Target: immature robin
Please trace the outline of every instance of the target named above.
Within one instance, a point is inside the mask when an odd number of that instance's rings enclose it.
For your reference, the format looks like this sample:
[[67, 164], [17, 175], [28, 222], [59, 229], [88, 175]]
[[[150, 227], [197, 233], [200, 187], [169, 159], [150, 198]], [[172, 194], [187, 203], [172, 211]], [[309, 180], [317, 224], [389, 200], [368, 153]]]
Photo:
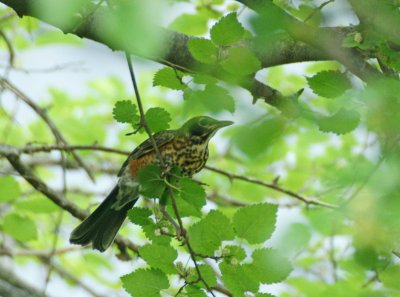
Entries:
[[[70, 242], [75, 244], [86, 245], [92, 242], [92, 247], [102, 252], [106, 250], [112, 243], [116, 235], [127, 215], [128, 210], [131, 209], [138, 199], [139, 193], [139, 184], [137, 178], [139, 170], [147, 165], [160, 163], [159, 162], [151, 140], [147, 139], [132, 152], [122, 166], [118, 174], [119, 179], [117, 184], [103, 202], [98, 206], [96, 210], [74, 229], [70, 237]], [[180, 128], [176, 130], [166, 130], [155, 133], [153, 137], [159, 149], [166, 167], [171, 168], [175, 166], [179, 167], [181, 175], [190, 177], [201, 170], [204, 166], [208, 158], [208, 143], [212, 136], [221, 128], [233, 124], [229, 121], [219, 121], [206, 116], [193, 117]]]

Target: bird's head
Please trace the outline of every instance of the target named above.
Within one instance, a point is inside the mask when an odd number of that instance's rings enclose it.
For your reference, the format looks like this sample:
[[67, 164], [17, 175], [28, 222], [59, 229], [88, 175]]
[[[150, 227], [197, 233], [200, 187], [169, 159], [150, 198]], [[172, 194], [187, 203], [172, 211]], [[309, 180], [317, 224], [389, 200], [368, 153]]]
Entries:
[[221, 128], [233, 124], [233, 121], [219, 121], [207, 116], [199, 116], [193, 118], [189, 120], [179, 129], [182, 134], [193, 136], [197, 136], [204, 140], [208, 140]]

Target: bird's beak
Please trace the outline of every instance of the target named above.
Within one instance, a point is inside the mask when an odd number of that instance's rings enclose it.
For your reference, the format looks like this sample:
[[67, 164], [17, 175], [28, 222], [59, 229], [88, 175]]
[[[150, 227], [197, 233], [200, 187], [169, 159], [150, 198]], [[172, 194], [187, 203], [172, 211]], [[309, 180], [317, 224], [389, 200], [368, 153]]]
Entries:
[[216, 125], [216, 127], [217, 129], [228, 126], [233, 124], [235, 122], [229, 121], [219, 121]]

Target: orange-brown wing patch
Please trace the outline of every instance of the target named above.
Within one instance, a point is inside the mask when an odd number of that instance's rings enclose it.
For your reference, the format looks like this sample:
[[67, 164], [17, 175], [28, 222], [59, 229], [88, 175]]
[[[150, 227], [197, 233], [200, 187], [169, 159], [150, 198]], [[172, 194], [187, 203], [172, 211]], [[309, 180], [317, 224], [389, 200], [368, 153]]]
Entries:
[[149, 153], [142, 156], [138, 159], [129, 160], [129, 164], [128, 166], [130, 174], [134, 177], [137, 177], [139, 170], [143, 167], [147, 165], [155, 162], [155, 154], [153, 153]]

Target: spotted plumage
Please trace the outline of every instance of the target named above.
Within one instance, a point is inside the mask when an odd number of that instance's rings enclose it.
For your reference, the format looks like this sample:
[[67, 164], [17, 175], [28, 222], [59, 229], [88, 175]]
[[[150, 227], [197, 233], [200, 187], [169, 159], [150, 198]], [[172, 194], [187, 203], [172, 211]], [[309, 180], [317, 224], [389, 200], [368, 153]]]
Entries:
[[[137, 200], [139, 195], [139, 184], [137, 178], [140, 169], [149, 164], [159, 163], [153, 144], [151, 139], [147, 139], [132, 152], [122, 166], [118, 174], [119, 179], [117, 184], [107, 197], [92, 214], [77, 227], [73, 231], [70, 238], [71, 243], [84, 245], [92, 243], [93, 248], [102, 251], [106, 250], [111, 244], [126, 217], [128, 210], [133, 207]], [[233, 123], [228, 121], [218, 121], [209, 117], [202, 116], [193, 118], [185, 123], [180, 129], [161, 131], [153, 135], [153, 137], [162, 156], [164, 164], [169, 168], [176, 166], [180, 169], [182, 175], [190, 177], [201, 170], [204, 166], [208, 158], [208, 142], [217, 130]]]

